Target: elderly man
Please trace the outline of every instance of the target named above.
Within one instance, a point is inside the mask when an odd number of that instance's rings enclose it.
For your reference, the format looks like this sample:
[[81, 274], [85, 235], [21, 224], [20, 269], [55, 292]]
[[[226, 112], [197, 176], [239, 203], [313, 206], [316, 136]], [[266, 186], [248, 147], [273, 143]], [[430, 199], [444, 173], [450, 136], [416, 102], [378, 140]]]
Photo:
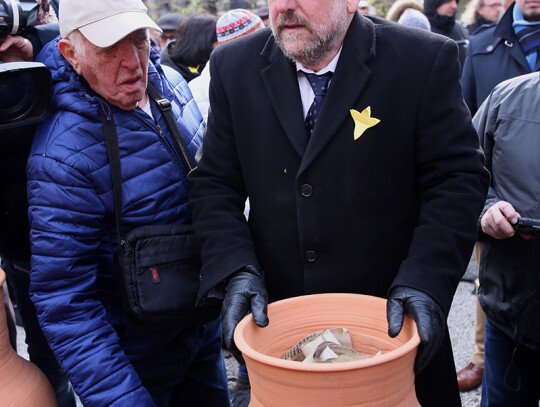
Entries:
[[[269, 0], [271, 30], [263, 30], [218, 47], [211, 56], [210, 111], [201, 159], [191, 178], [194, 227], [200, 239], [203, 261], [201, 296], [225, 286], [223, 325], [225, 342], [232, 348], [233, 329], [249, 309], [259, 327], [267, 324], [266, 301], [320, 292], [352, 292], [388, 298], [389, 335], [398, 335], [405, 312], [415, 318], [422, 341], [416, 361], [416, 391], [421, 406], [460, 406], [460, 401], [451, 348], [445, 322], [458, 283], [467, 266], [476, 237], [477, 220], [485, 199], [489, 177], [467, 107], [463, 102], [459, 79], [458, 49], [454, 41], [423, 30], [416, 30], [357, 13], [358, 0]], [[243, 215], [245, 198], [250, 198], [251, 210], [247, 223]]]
[[152, 224], [178, 224], [191, 222], [191, 213], [187, 200], [189, 189], [186, 171], [174, 146], [174, 139], [160, 110], [145, 91], [149, 82], [166, 98], [171, 101], [173, 114], [192, 155], [201, 143], [204, 125], [185, 81], [177, 74], [160, 66], [157, 54], [150, 50], [148, 28], [159, 29], [147, 15], [147, 9], [140, 0], [63, 0], [60, 4], [60, 38], [48, 44], [37, 58], [51, 69], [53, 80], [53, 113], [37, 130], [29, 159], [27, 172], [32, 253], [31, 294], [44, 334], [61, 365], [68, 373], [75, 389], [85, 406], [147, 406], [192, 405], [213, 407], [229, 405], [226, 373], [221, 355], [221, 332], [219, 320], [188, 327], [145, 323], [129, 318], [122, 308], [114, 255], [116, 248], [115, 213], [110, 172], [99, 109], [100, 105], [113, 116], [116, 123], [123, 180], [122, 235], [137, 227]]
[[483, 25], [488, 25], [497, 22], [501, 15], [501, 11], [503, 7], [501, 0], [472, 0], [467, 5], [461, 19], [465, 25], [469, 35], [472, 35], [477, 29]]

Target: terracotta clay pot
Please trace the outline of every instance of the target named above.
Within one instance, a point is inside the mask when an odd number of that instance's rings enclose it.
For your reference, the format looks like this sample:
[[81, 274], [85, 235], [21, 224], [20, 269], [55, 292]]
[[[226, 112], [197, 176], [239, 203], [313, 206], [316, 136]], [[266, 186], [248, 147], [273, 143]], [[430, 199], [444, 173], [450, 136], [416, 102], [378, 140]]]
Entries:
[[[21, 357], [14, 351], [9, 342], [9, 336], [4, 305], [4, 297], [3, 290], [0, 289], [0, 406], [5, 407], [57, 407], [57, 403], [55, 394], [48, 380], [38, 367]], [[0, 267], [0, 288], [5, 280], [5, 273]]]
[[[332, 407], [336, 406], [389, 407], [419, 407], [414, 388], [414, 361], [420, 340], [413, 320], [407, 316], [401, 333], [394, 339], [387, 335], [386, 300], [374, 297], [354, 294], [319, 294], [291, 298], [270, 304], [268, 308], [269, 324], [266, 328], [258, 328], [249, 314], [237, 326], [234, 337], [236, 345], [242, 353], [247, 365], [251, 386], [251, 398], [250, 407]], [[350, 330], [353, 348], [359, 352], [375, 355], [380, 349], [384, 354], [370, 359], [338, 363], [305, 363], [282, 359], [283, 355], [300, 340], [306, 336], [320, 330], [335, 327], [344, 327]]]

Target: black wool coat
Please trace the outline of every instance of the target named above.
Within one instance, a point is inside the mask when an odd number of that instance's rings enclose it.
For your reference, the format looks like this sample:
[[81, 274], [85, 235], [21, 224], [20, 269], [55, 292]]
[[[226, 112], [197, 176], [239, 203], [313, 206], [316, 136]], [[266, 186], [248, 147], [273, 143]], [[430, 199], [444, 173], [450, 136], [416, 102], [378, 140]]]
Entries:
[[[270, 301], [306, 294], [326, 292], [351, 292], [385, 297], [393, 286], [411, 286], [432, 296], [447, 314], [458, 283], [468, 263], [476, 237], [477, 219], [485, 200], [489, 176], [483, 164], [483, 157], [459, 84], [460, 69], [456, 44], [450, 39], [421, 30], [408, 28], [373, 17], [355, 16], [347, 32], [341, 54], [309, 144], [306, 134], [295, 65], [282, 54], [268, 28], [217, 48], [211, 58], [210, 111], [201, 160], [191, 175], [194, 228], [200, 239], [203, 260], [201, 296], [242, 266], [250, 264], [263, 268]], [[434, 361], [417, 379], [417, 393], [422, 406], [460, 406], [449, 337]], [[380, 122], [355, 139], [355, 122], [350, 109], [361, 112], [368, 108]], [[243, 216], [244, 200], [249, 196], [251, 207], [248, 224]]]

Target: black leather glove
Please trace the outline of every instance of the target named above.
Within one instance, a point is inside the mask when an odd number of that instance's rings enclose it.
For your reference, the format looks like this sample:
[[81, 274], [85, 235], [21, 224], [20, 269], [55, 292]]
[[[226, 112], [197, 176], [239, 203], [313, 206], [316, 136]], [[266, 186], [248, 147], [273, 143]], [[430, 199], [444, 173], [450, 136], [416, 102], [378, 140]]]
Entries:
[[268, 298], [263, 279], [263, 272], [256, 267], [247, 265], [232, 275], [227, 285], [221, 312], [223, 336], [225, 342], [226, 348], [230, 350], [238, 361], [243, 364], [244, 362], [241, 354], [236, 347], [234, 343], [233, 337], [236, 326], [243, 317], [251, 310], [256, 325], [260, 327], [264, 327], [268, 325], [269, 321], [267, 315], [267, 306]]
[[412, 316], [416, 323], [421, 342], [415, 362], [415, 372], [418, 373], [426, 367], [438, 350], [442, 343], [445, 333], [445, 318], [441, 307], [428, 295], [418, 290], [408, 287], [404, 287], [400, 286], [393, 289], [390, 293], [387, 304], [387, 318], [389, 326], [388, 333], [390, 337], [394, 337], [398, 335], [402, 328], [405, 313]]

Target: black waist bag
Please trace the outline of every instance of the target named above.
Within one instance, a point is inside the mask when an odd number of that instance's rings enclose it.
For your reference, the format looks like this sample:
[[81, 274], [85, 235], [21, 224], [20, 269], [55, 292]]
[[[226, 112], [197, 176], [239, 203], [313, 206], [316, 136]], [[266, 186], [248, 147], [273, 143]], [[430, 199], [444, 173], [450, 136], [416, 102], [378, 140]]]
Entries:
[[117, 262], [119, 270], [125, 310], [135, 318], [150, 322], [169, 322], [187, 325], [209, 322], [219, 316], [221, 301], [206, 298], [200, 306], [195, 306], [200, 280], [201, 262], [199, 248], [191, 225], [151, 225], [137, 228], [126, 235], [117, 252]]
[[[120, 233], [122, 206], [122, 187], [118, 141], [114, 120], [112, 114], [108, 114], [100, 103], [100, 111], [110, 165], [115, 205], [116, 227], [118, 239], [118, 247], [116, 258], [121, 286], [124, 309], [128, 315], [142, 321], [157, 323], [170, 323], [182, 325], [202, 324], [218, 318], [222, 300], [206, 298], [196, 307], [196, 300], [200, 284], [201, 261], [199, 248], [191, 225], [179, 224], [141, 226], [131, 231], [121, 240]], [[194, 165], [184, 140], [172, 114], [170, 102], [163, 97], [148, 83], [148, 93], [155, 100], [166, 119], [187, 170], [193, 169]]]

